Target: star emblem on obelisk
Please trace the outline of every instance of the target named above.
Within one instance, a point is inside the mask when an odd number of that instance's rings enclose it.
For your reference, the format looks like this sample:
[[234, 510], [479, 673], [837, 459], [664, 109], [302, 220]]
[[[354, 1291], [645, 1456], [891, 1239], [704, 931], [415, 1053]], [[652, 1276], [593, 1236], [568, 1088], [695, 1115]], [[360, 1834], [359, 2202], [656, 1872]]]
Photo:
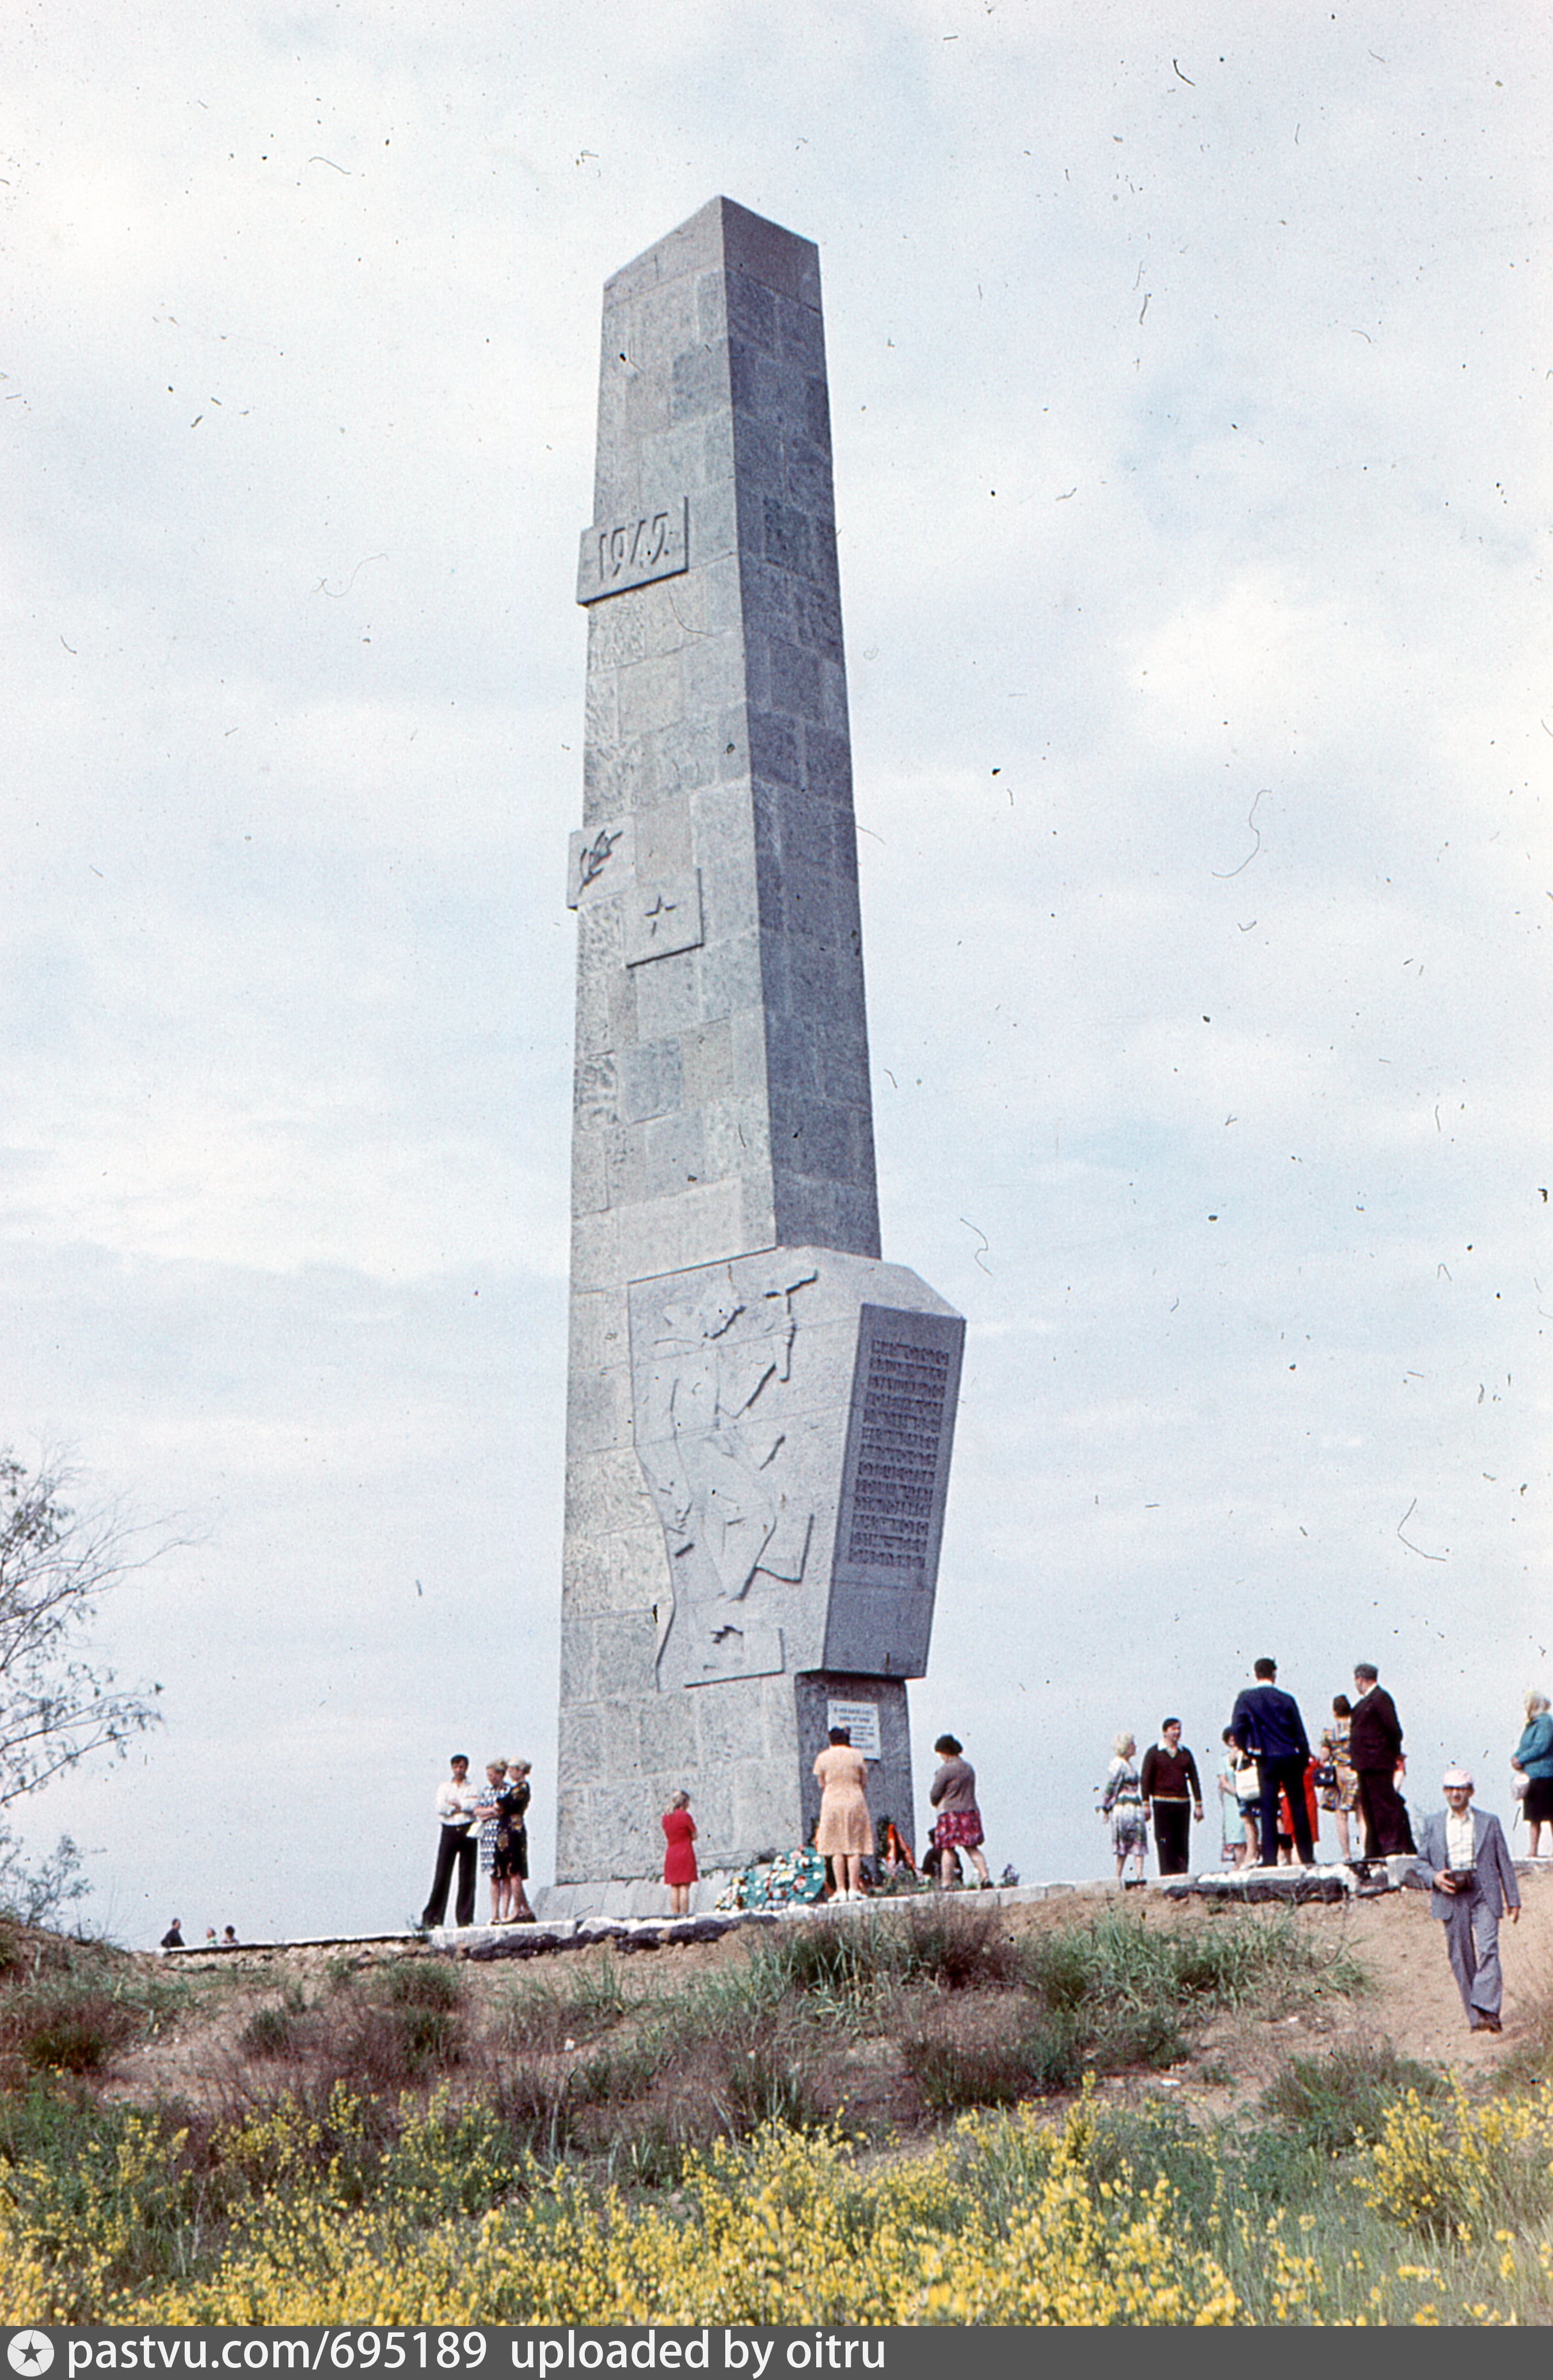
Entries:
[[660, 922], [666, 922], [679, 904], [665, 900], [661, 892], [657, 892], [650, 906], [644, 910], [643, 915], [650, 935], [656, 935]]

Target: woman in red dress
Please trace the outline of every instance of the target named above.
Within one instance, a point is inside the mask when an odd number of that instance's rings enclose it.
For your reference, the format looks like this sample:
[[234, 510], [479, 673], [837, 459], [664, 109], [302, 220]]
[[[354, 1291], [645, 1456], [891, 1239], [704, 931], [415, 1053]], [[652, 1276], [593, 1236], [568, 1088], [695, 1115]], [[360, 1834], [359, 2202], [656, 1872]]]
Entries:
[[673, 1916], [689, 1915], [691, 1887], [699, 1879], [694, 1845], [697, 1830], [689, 1810], [690, 1795], [682, 1791], [676, 1795], [670, 1810], [660, 1820], [666, 1838], [664, 1880], [670, 1889]]

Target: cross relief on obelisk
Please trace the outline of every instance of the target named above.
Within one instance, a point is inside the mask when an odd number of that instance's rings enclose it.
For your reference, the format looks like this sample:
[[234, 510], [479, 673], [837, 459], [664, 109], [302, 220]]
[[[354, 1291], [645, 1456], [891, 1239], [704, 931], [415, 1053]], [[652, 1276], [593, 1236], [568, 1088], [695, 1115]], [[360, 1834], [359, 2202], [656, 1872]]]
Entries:
[[905, 1680], [925, 1668], [964, 1325], [914, 1274], [881, 1263], [818, 261], [812, 244], [717, 199], [605, 285], [593, 516], [581, 537], [577, 594], [589, 624], [582, 823], [570, 839], [566, 895], [579, 926], [558, 1868], [561, 1882], [652, 1874], [662, 1853], [657, 1817], [679, 1786], [694, 1792], [704, 1867], [801, 1840], [815, 1793], [808, 1774], [832, 1698], [875, 1706], [880, 1724], [869, 1799], [911, 1836]]

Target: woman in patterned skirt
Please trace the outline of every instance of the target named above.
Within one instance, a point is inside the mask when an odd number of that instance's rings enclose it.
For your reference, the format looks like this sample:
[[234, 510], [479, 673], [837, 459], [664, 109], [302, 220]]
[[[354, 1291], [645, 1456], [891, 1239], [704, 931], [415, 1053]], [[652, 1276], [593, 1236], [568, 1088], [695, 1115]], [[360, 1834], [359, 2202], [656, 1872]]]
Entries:
[[930, 1787], [930, 1803], [939, 1813], [932, 1836], [939, 1855], [934, 1881], [941, 1887], [948, 1880], [945, 1871], [952, 1867], [954, 1882], [960, 1881], [959, 1852], [965, 1850], [975, 1870], [980, 1888], [990, 1888], [992, 1881], [983, 1849], [984, 1831], [976, 1798], [975, 1770], [963, 1757], [961, 1744], [954, 1735], [947, 1733], [936, 1740], [934, 1748], [941, 1762]]
[[1146, 1844], [1146, 1827], [1136, 1754], [1135, 1736], [1124, 1730], [1113, 1739], [1113, 1751], [1099, 1811], [1109, 1822], [1118, 1881], [1123, 1880], [1125, 1864], [1130, 1856], [1135, 1860], [1137, 1884], [1143, 1882]]

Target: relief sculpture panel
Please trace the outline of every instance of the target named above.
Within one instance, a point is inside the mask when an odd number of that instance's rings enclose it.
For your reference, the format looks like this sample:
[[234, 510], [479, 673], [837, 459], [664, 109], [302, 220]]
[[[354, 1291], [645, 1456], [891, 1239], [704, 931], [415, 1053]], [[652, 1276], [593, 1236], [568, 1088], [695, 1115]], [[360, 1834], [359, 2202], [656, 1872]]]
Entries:
[[658, 1667], [660, 1686], [780, 1671], [785, 1667], [782, 1632], [757, 1581], [796, 1586], [803, 1578], [815, 1513], [800, 1471], [790, 1398], [796, 1323], [793, 1302], [815, 1274], [787, 1257], [764, 1266], [730, 1266], [642, 1285], [631, 1296], [637, 1453], [664, 1527], [671, 1580], [670, 1604], [659, 1613]]
[[636, 1453], [664, 1530], [670, 1588], [657, 1613], [658, 1689], [833, 1665], [844, 1639], [849, 1668], [899, 1677], [921, 1673], [925, 1662], [958, 1379], [961, 1322], [906, 1270], [821, 1250], [782, 1250], [633, 1284], [630, 1295]]

